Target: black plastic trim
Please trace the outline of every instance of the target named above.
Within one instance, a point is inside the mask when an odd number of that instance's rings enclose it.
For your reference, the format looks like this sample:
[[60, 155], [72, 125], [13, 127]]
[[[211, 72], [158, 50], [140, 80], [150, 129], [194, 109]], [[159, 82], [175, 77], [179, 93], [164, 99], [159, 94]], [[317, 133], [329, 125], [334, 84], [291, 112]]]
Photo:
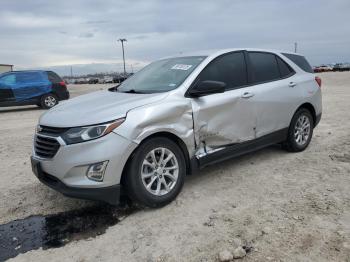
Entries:
[[[213, 164], [235, 157], [251, 152], [261, 149], [270, 145], [282, 142], [286, 140], [288, 133], [288, 127], [256, 139], [240, 143], [223, 146], [226, 148], [221, 150], [205, 156], [199, 159], [198, 160], [198, 165], [200, 169], [204, 168], [206, 166]], [[193, 160], [191, 162], [193, 165]]]
[[316, 120], [314, 126], [315, 127], [318, 125], [321, 119], [322, 115], [322, 113], [321, 113], [317, 115], [316, 116]]

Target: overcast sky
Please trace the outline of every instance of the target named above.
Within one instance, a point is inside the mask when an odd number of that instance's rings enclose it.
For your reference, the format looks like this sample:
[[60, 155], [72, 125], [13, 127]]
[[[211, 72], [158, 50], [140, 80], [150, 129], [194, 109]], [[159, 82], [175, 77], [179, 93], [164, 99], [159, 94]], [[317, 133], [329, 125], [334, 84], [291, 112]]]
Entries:
[[158, 0], [134, 0], [130, 1], [114, 0], [61, 0], [57, 1], [37, 0], [0, 0], [0, 63], [14, 64], [18, 68], [30, 68], [60, 65], [100, 63], [119, 63], [122, 57], [120, 43], [115, 42], [119, 38], [127, 38], [126, 49], [127, 63], [139, 67], [145, 63], [161, 57], [189, 51], [237, 47], [253, 47], [279, 49], [293, 51], [295, 40], [299, 46], [298, 51], [306, 55], [312, 64], [350, 61], [350, 0], [251, 0], [178, 0], [174, 1]]

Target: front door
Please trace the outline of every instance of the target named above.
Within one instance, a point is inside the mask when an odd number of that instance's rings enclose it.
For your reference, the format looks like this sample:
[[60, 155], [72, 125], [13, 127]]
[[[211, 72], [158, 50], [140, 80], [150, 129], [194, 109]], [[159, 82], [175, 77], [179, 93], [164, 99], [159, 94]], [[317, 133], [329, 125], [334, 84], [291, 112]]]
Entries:
[[216, 58], [206, 66], [197, 78], [194, 84], [204, 80], [220, 81], [226, 83], [226, 91], [223, 93], [207, 95], [199, 98], [190, 98], [192, 103], [194, 124], [194, 130], [197, 149], [196, 155], [206, 154], [224, 147], [227, 145], [244, 142], [255, 138], [255, 133], [256, 119], [253, 106], [250, 101], [250, 93], [247, 86], [248, 81], [246, 61], [244, 51], [240, 52], [234, 52], [225, 54]]

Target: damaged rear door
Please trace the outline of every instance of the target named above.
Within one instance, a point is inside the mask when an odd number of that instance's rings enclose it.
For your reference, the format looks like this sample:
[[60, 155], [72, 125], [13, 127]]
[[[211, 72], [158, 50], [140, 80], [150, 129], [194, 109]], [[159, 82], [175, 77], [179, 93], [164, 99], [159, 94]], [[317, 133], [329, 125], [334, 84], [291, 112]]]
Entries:
[[227, 85], [224, 93], [213, 94], [191, 99], [193, 111], [195, 138], [197, 146], [197, 157], [212, 152], [216, 151], [229, 145], [255, 139], [256, 118], [254, 110], [254, 106], [250, 99], [255, 94], [251, 94], [248, 86], [248, 73], [245, 52], [242, 51], [238, 52], [233, 52], [222, 55], [216, 58], [206, 66], [196, 79], [194, 85], [206, 80], [223, 82]]

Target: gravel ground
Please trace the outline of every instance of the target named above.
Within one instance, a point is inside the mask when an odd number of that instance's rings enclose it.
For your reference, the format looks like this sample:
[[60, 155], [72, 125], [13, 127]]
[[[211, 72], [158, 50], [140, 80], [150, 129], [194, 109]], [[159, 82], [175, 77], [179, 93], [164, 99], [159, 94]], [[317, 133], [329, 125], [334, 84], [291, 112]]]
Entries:
[[[248, 253], [241, 261], [350, 261], [350, 74], [350, 73], [325, 73], [320, 75], [323, 81], [323, 116], [319, 125], [315, 130], [313, 139], [308, 149], [300, 153], [287, 153], [278, 146], [274, 146], [231, 160], [209, 167], [197, 175], [188, 177], [182, 192], [174, 202], [164, 208], [156, 209], [143, 209], [133, 212], [119, 223], [108, 228], [105, 233], [93, 238], [73, 241], [60, 248], [35, 250], [16, 256], [13, 261], [218, 261], [220, 252], [222, 259], [236, 253], [236, 248], [242, 246]], [[50, 214], [77, 209], [91, 205], [91, 202], [71, 199], [67, 198], [40, 184], [31, 172], [29, 157], [31, 152], [32, 137], [38, 118], [43, 110], [34, 107], [0, 109], [0, 224], [38, 214]], [[107, 87], [101, 85], [91, 86], [69, 86], [73, 96]]]

